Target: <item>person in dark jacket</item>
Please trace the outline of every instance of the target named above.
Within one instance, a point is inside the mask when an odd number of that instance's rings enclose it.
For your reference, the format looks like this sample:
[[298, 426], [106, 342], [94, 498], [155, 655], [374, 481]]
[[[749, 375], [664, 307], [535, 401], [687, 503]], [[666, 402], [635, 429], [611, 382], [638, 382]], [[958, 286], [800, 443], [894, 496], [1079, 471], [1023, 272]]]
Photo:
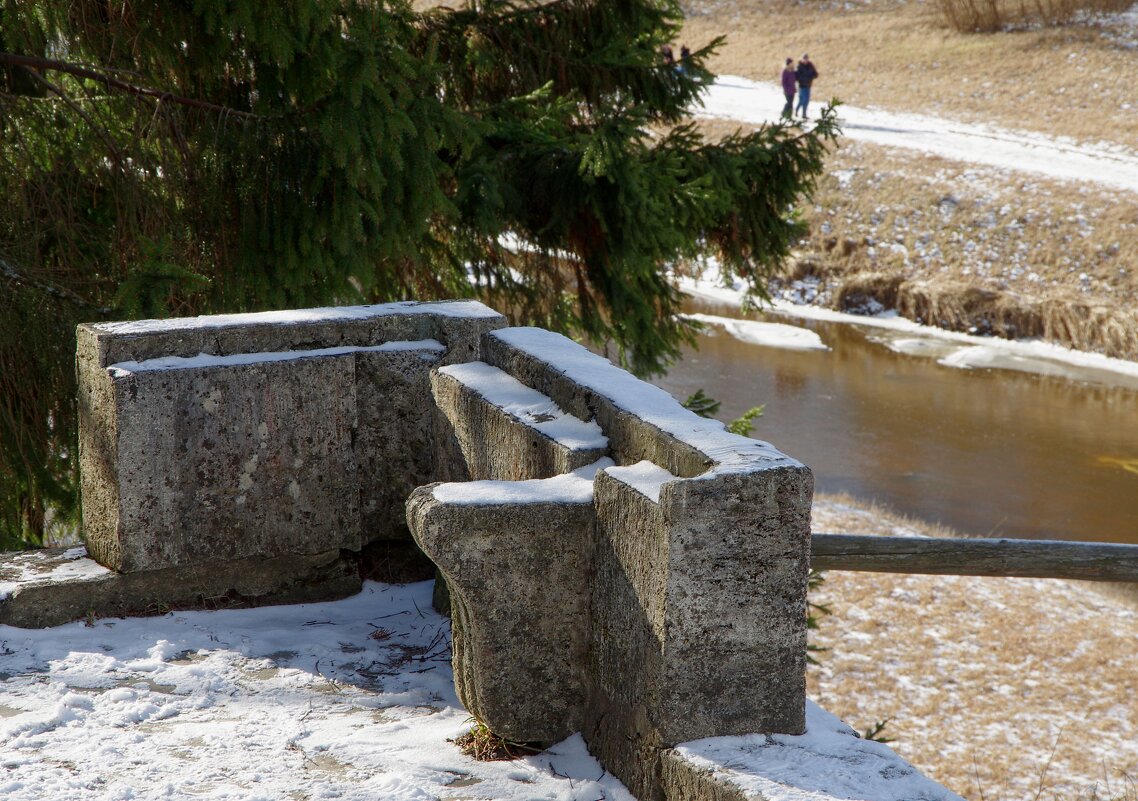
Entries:
[[686, 71], [691, 54], [690, 49], [685, 45], [681, 46], [679, 58], [674, 64], [674, 68], [676, 72], [682, 74]]
[[793, 109], [796, 90], [796, 72], [793, 65], [793, 59], [788, 57], [785, 62], [781, 77], [782, 86], [786, 102], [782, 112], [781, 116], [788, 119], [793, 116]]
[[807, 109], [810, 99], [811, 87], [814, 80], [819, 77], [819, 73], [807, 54], [804, 54], [802, 58], [798, 63], [795, 72], [798, 88], [798, 102], [797, 109], [801, 110], [803, 119], [808, 116]]

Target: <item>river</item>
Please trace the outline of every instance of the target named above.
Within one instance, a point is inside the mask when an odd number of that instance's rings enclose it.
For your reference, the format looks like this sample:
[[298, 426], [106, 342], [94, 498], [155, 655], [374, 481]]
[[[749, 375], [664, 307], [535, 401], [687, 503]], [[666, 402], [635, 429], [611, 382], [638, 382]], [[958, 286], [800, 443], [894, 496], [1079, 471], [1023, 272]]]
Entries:
[[[939, 364], [937, 340], [922, 343], [906, 339], [903, 353], [889, 347], [891, 332], [849, 324], [769, 317], [817, 332], [829, 350], [799, 351], [747, 343], [713, 325], [658, 384], [682, 400], [701, 388], [722, 404], [720, 419], [733, 419], [754, 405], [766, 405], [753, 434], [813, 468], [819, 492], [845, 492], [859, 499], [879, 502], [905, 514], [947, 525], [961, 533], [982, 536], [1138, 543], [1138, 380], [1120, 375], [1114, 382], [1097, 372], [1057, 369], [1059, 376], [1000, 369], [962, 369]], [[769, 319], [701, 301], [690, 309], [725, 317]]]

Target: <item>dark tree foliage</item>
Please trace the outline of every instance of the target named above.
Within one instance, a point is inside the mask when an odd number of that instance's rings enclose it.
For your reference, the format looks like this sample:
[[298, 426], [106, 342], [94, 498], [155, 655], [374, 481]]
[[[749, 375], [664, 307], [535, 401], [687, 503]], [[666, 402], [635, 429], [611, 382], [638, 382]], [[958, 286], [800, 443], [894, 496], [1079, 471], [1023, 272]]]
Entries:
[[714, 254], [728, 273], [750, 279], [759, 293], [800, 232], [792, 206], [811, 189], [837, 125], [828, 113], [811, 132], [779, 125], [709, 143], [684, 119], [712, 78], [703, 65], [718, 42], [694, 51], [682, 72], [662, 63], [659, 48], [679, 36], [680, 10], [671, 0], [492, 0], [419, 13], [395, 0], [297, 0], [287, 3], [221, 0], [0, 0], [0, 541], [37, 541], [54, 518], [74, 521], [76, 503], [73, 347], [77, 322], [408, 299], [480, 297], [520, 322], [542, 324], [611, 348], [622, 363], [643, 374], [661, 371], [692, 335], [666, 270], [684, 259]]

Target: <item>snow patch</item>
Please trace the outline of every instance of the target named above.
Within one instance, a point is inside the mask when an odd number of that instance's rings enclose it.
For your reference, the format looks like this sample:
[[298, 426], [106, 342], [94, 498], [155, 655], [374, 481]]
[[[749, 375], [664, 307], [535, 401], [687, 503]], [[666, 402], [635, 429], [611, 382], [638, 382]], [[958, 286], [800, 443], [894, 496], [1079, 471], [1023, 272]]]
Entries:
[[460, 505], [488, 505], [562, 503], [589, 503], [593, 496], [593, 480], [597, 471], [615, 465], [612, 460], [606, 457], [592, 464], [567, 473], [548, 478], [517, 481], [487, 480], [445, 483], [436, 486], [431, 493], [438, 502]]
[[605, 472], [609, 475], [626, 484], [658, 504], [661, 487], [667, 482], [676, 480], [677, 476], [665, 469], [647, 460], [643, 460], [633, 465], [607, 468]]
[[852, 729], [809, 700], [806, 707], [807, 733], [800, 736], [755, 734], [732, 737], [711, 738], [680, 744], [675, 750], [695, 766], [712, 772], [716, 778], [728, 780], [750, 797], [780, 801], [828, 801], [832, 799], [871, 799], [875, 801], [964, 801], [961, 797], [920, 774], [881, 743], [860, 739]]
[[113, 378], [124, 378], [134, 373], [212, 367], [225, 367], [296, 360], [296, 359], [330, 357], [365, 352], [427, 351], [440, 353], [446, 350], [445, 346], [433, 339], [414, 341], [395, 341], [373, 346], [346, 346], [305, 350], [241, 353], [220, 356], [202, 353], [192, 357], [167, 356], [139, 361], [128, 361], [112, 364], [106, 368]]
[[807, 329], [787, 324], [735, 319], [705, 314], [689, 314], [686, 318], [711, 326], [722, 328], [731, 336], [745, 343], [791, 350], [829, 350], [817, 333]]
[[139, 334], [217, 328], [258, 324], [283, 325], [309, 323], [332, 323], [367, 320], [380, 317], [400, 315], [437, 315], [460, 318], [487, 318], [500, 316], [497, 312], [476, 300], [429, 303], [404, 302], [370, 305], [333, 307], [248, 313], [101, 323], [92, 325], [93, 330], [111, 334]]
[[607, 448], [608, 439], [595, 421], [585, 421], [564, 412], [547, 396], [525, 385], [504, 371], [483, 362], [471, 362], [442, 367], [439, 372], [453, 377], [511, 416], [568, 448], [575, 450]]

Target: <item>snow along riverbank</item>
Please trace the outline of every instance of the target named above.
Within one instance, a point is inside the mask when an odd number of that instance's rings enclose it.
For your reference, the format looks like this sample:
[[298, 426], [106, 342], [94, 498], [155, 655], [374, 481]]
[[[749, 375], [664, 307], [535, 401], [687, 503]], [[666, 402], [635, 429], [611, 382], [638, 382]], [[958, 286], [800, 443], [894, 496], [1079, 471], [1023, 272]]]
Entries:
[[[777, 299], [761, 309], [783, 318], [829, 321], [880, 329], [882, 345], [910, 355], [935, 358], [944, 366], [965, 369], [982, 368], [1010, 370], [1063, 377], [1076, 380], [1138, 388], [1138, 363], [1072, 349], [1038, 340], [1012, 340], [953, 332], [907, 320], [886, 309], [876, 315], [857, 315]], [[699, 279], [680, 278], [677, 282], [682, 291], [694, 297], [743, 309], [746, 292], [741, 280], [725, 287], [717, 270], [709, 267]], [[762, 329], [738, 324], [728, 325], [725, 318], [717, 319], [709, 315], [694, 315], [695, 319], [707, 324], [724, 326], [728, 333], [744, 341], [776, 347], [802, 348], [806, 334], [790, 335], [772, 328], [765, 337]]]

